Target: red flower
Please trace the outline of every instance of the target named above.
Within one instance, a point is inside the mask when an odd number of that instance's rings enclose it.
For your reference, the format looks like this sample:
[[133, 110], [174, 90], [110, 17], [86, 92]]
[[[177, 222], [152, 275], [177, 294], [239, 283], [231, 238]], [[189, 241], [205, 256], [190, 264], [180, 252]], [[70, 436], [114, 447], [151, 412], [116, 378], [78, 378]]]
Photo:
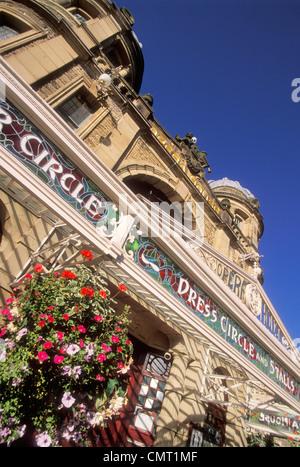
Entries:
[[48, 357], [47, 353], [43, 351], [40, 351], [38, 354], [38, 359], [41, 361], [43, 361], [47, 359]]
[[67, 314], [63, 314], [63, 318], [66, 322], [67, 321], [69, 320], [69, 316]]
[[58, 339], [63, 339], [63, 337], [64, 337], [62, 332], [58, 331], [57, 334]]
[[35, 271], [39, 273], [41, 273], [44, 269], [42, 265], [43, 264], [36, 264], [34, 268]]
[[107, 295], [105, 291], [101, 290], [102, 291], [99, 291], [100, 296], [102, 296], [102, 298], [106, 299], [107, 297]]
[[50, 349], [52, 347], [52, 343], [49, 341], [48, 341], [44, 343], [44, 348], [46, 349]]
[[118, 286], [118, 289], [123, 292], [126, 292], [127, 291], [127, 287], [125, 285], [121, 284]]
[[50, 314], [47, 319], [48, 319], [49, 322], [54, 323], [54, 319]]
[[76, 277], [75, 273], [72, 272], [68, 270], [64, 270], [66, 271], [63, 271], [62, 276], [62, 278], [73, 279], [77, 278]]
[[83, 333], [87, 332], [85, 331], [87, 330], [83, 327], [85, 326], [79, 325], [78, 328], [79, 331]]
[[111, 338], [112, 342], [114, 343], [118, 343], [119, 341], [118, 337], [113, 335]]
[[94, 317], [95, 320], [99, 322], [102, 322], [103, 320], [102, 316], [100, 315], [98, 315]]
[[46, 322], [42, 320], [42, 321], [39, 322], [39, 325], [40, 327], [44, 327], [46, 323]]
[[54, 363], [59, 364], [63, 362], [64, 361], [64, 357], [63, 356], [59, 356], [57, 354], [54, 358]]
[[124, 350], [120, 347], [117, 347], [117, 352], [121, 352]]
[[129, 345], [131, 345], [131, 341], [130, 340], [126, 340], [126, 344]]
[[89, 260], [91, 260], [93, 257], [93, 255], [90, 250], [83, 250], [81, 253], [81, 255], [85, 257]]
[[81, 290], [81, 295], [84, 296], [88, 296], [89, 298], [93, 298], [94, 296], [94, 289], [92, 289], [89, 285], [89, 288], [83, 287]]

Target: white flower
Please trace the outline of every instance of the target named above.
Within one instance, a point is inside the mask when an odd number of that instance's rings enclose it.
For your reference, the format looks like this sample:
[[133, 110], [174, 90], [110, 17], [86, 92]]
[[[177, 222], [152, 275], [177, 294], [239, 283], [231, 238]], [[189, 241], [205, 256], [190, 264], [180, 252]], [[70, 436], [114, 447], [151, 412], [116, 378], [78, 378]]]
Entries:
[[81, 370], [82, 371], [80, 366], [75, 366], [73, 369], [73, 374], [74, 374], [76, 379], [78, 379], [81, 374]]
[[26, 335], [27, 331], [27, 328], [25, 328], [21, 329], [17, 334], [16, 339], [18, 341], [20, 340], [22, 336]]
[[7, 337], [5, 340], [5, 343], [9, 349], [12, 349], [15, 345], [15, 343], [9, 339]]
[[70, 366], [65, 366], [62, 368], [63, 374], [62, 372], [63, 376], [71, 376], [71, 371], [72, 371]]
[[99, 412], [98, 411], [95, 415], [94, 420], [94, 425], [100, 425], [104, 420], [103, 414]]
[[15, 306], [10, 309], [10, 314], [15, 317], [19, 315], [19, 311], [17, 307]]
[[64, 406], [68, 408], [69, 408], [74, 404], [75, 400], [71, 395], [70, 392], [65, 392], [63, 396], [61, 401]]
[[10, 323], [7, 325], [7, 329], [11, 332], [16, 332], [18, 328], [12, 323]]
[[17, 432], [18, 431], [20, 438], [24, 435], [26, 429], [26, 425], [25, 424], [23, 425], [19, 428], [18, 428]]
[[94, 343], [90, 343], [86, 346], [86, 350], [88, 355], [89, 356], [93, 355], [95, 345]]
[[50, 446], [52, 441], [50, 437], [47, 433], [46, 431], [35, 437], [37, 444], [40, 447], [48, 447]]
[[122, 407], [124, 403], [124, 398], [122, 397], [117, 397], [116, 399], [112, 399], [111, 403], [110, 404], [109, 408], [116, 412], [118, 412]]
[[15, 377], [12, 379], [12, 386], [19, 386], [19, 385], [21, 382], [21, 378]]
[[75, 344], [72, 344], [67, 347], [67, 354], [70, 355], [75, 355], [80, 349], [80, 347], [79, 346]]

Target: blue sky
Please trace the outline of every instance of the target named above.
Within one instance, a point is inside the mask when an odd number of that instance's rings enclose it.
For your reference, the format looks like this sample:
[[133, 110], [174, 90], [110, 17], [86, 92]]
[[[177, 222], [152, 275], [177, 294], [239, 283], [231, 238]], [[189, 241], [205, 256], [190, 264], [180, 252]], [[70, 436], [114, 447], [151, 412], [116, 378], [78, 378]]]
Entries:
[[260, 244], [260, 253], [264, 256], [261, 261], [265, 277], [264, 288], [281, 319], [293, 339], [300, 339], [300, 274], [299, 221], [300, 133], [300, 102], [292, 101], [292, 81], [300, 76], [300, 0], [121, 0], [116, 5], [128, 8], [135, 20], [134, 31], [143, 46], [145, 69], [141, 93], [151, 93], [154, 99], [154, 115], [170, 134], [183, 136], [190, 131], [197, 137], [200, 150], [205, 150], [213, 173], [207, 178], [217, 180], [226, 177], [238, 181], [259, 199], [265, 226], [265, 231]]

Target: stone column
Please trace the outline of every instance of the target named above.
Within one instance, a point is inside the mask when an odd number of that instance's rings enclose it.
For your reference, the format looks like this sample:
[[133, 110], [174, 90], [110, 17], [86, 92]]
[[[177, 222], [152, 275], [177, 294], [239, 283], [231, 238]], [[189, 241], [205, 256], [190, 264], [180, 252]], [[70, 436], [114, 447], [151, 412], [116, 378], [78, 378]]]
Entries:
[[184, 391], [186, 371], [190, 358], [184, 351], [184, 349], [173, 351], [173, 361], [169, 377], [166, 385], [164, 398], [162, 408], [158, 418], [158, 420], [155, 440], [154, 443], [154, 447], [165, 447], [174, 445], [174, 437], [177, 431], [178, 419], [180, 404]]

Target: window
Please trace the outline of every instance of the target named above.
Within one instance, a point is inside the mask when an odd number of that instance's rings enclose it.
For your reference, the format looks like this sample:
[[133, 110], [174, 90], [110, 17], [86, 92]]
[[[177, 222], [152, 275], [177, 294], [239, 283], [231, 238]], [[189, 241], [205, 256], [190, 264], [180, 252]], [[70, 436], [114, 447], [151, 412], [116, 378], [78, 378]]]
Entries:
[[243, 219], [241, 217], [237, 216], [235, 216], [235, 223], [241, 230]]
[[30, 20], [21, 13], [13, 12], [12, 9], [1, 5], [4, 2], [0, 2], [0, 52], [2, 53], [10, 51], [27, 43], [45, 36], [47, 33], [44, 29], [40, 29], [39, 26]]
[[58, 113], [62, 116], [67, 123], [74, 129], [78, 129], [93, 113], [91, 109], [87, 103], [83, 99], [81, 95], [75, 95], [66, 100], [66, 101], [57, 108]]
[[91, 19], [91, 16], [86, 13], [86, 12], [81, 9], [77, 8], [72, 8], [68, 10], [70, 11], [70, 13], [81, 23], [83, 23]]
[[0, 28], [0, 41], [6, 40], [19, 34], [18, 31], [9, 26], [5, 25], [1, 25]]
[[144, 367], [142, 371], [142, 379], [138, 395], [137, 402], [134, 413], [133, 425], [138, 429], [144, 430], [151, 434], [154, 434], [156, 423], [162, 404], [166, 382], [171, 368], [171, 363], [163, 358], [163, 356], [152, 353], [148, 353], [146, 357]]

